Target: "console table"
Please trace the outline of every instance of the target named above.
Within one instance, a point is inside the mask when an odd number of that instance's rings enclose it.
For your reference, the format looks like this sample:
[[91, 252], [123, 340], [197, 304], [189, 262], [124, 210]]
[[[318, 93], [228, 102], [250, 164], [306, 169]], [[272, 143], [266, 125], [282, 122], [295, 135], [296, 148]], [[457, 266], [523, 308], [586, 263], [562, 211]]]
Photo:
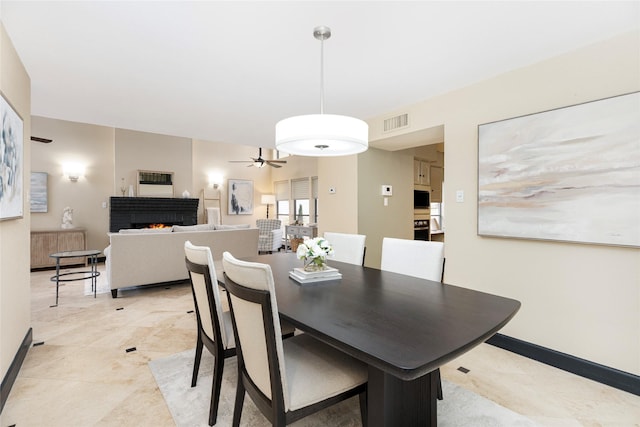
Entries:
[[317, 226], [290, 225], [286, 225], [285, 228], [285, 253], [289, 247], [290, 240], [289, 236], [303, 237], [307, 237], [312, 238], [317, 237]]
[[[82, 228], [73, 228], [69, 229], [31, 230], [31, 244], [30, 269], [49, 267], [55, 267], [56, 261], [48, 254], [66, 251], [86, 250], [86, 229]], [[79, 263], [77, 259], [62, 259], [60, 265], [67, 265]]]

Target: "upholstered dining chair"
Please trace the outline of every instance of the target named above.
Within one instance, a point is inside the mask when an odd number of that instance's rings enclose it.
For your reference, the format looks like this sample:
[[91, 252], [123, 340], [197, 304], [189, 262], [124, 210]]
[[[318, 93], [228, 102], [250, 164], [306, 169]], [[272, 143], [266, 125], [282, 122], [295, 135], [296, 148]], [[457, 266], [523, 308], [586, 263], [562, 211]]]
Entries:
[[[439, 282], [443, 282], [444, 268], [444, 243], [418, 240], [410, 240], [384, 237], [382, 245], [381, 270], [393, 272]], [[443, 397], [440, 369], [436, 371], [438, 386], [438, 399], [442, 401]]]
[[[191, 383], [191, 388], [196, 386], [203, 348], [206, 347], [214, 357], [213, 381], [208, 424], [213, 426], [216, 422], [224, 364], [224, 360], [236, 354], [235, 340], [229, 311], [223, 309], [216, 273], [210, 248], [205, 246], [196, 246], [187, 240], [184, 245], [186, 266], [189, 274], [197, 319], [197, 339], [193, 373]], [[293, 336], [294, 328], [288, 324], [283, 324], [281, 328], [286, 337]]]
[[233, 427], [239, 427], [245, 394], [249, 394], [254, 403], [273, 426], [284, 426], [319, 410], [356, 395], [360, 395], [360, 406], [362, 421], [366, 426], [367, 386], [367, 368], [365, 364], [317, 340], [308, 334], [300, 334], [283, 341], [278, 320], [278, 310], [272, 273], [270, 265], [240, 261], [225, 251], [223, 258], [225, 279], [234, 332], [237, 338], [238, 378], [233, 420]]
[[271, 253], [279, 250], [282, 244], [283, 234], [281, 227], [281, 220], [277, 219], [259, 219], [255, 221], [259, 230], [258, 251], [261, 252]]
[[336, 261], [359, 265], [364, 265], [364, 260], [366, 248], [365, 245], [366, 235], [331, 232], [325, 232], [324, 237], [331, 245], [334, 251], [334, 255], [329, 258]]
[[382, 245], [382, 250], [381, 269], [384, 270], [412, 276], [434, 281], [442, 282], [444, 270], [444, 243], [418, 240], [410, 240], [384, 237]]

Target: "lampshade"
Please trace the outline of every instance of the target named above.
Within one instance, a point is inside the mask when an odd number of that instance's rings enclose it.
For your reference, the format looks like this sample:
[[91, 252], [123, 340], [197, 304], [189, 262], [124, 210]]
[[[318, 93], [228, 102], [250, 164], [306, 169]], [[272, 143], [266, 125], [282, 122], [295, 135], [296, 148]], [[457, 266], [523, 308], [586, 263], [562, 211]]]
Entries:
[[368, 150], [368, 126], [364, 121], [351, 117], [339, 115], [324, 114], [324, 79], [323, 42], [331, 37], [331, 29], [325, 26], [315, 27], [313, 34], [321, 43], [320, 79], [321, 83], [320, 114], [302, 115], [283, 119], [276, 124], [275, 135], [276, 150], [294, 155], [325, 157], [347, 155], [360, 153]]
[[267, 205], [274, 205], [276, 201], [275, 199], [275, 195], [273, 195], [265, 194], [261, 196], [261, 203]]
[[280, 121], [276, 124], [276, 148], [280, 151], [294, 155], [309, 156], [337, 156], [361, 153], [368, 149], [368, 124], [360, 119], [346, 116], [326, 114], [312, 114], [291, 117]]

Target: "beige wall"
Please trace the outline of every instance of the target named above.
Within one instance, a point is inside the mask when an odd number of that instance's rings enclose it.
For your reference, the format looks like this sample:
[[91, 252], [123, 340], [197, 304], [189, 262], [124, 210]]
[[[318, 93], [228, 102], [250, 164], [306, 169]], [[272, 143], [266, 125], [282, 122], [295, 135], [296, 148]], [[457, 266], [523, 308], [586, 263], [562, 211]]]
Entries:
[[31, 326], [31, 316], [29, 262], [30, 247], [29, 242], [29, 225], [30, 217], [28, 195], [28, 187], [30, 172], [31, 146], [29, 142], [31, 133], [30, 108], [30, 79], [3, 27], [0, 23], [0, 90], [5, 98], [24, 121], [24, 144], [22, 177], [24, 186], [23, 218], [1, 221], [0, 226], [0, 378], [4, 378], [21, 345]]
[[[360, 154], [341, 157], [326, 157], [318, 158], [318, 201], [320, 218], [318, 232], [320, 236], [326, 231], [349, 233], [358, 233], [358, 191], [358, 171]], [[336, 193], [330, 193], [329, 188], [334, 188]]]
[[[32, 149], [31, 171], [36, 172], [46, 172], [48, 176], [47, 184], [48, 194], [48, 211], [44, 213], [32, 213], [31, 218], [31, 230], [57, 229], [61, 227], [63, 209], [68, 206], [74, 209], [73, 226], [87, 228], [87, 248], [102, 250], [109, 244], [107, 239], [109, 211], [103, 204], [113, 194], [114, 145], [114, 128], [45, 118], [34, 116], [32, 120], [32, 135], [54, 140], [49, 144], [30, 142]], [[74, 162], [86, 166], [85, 176], [72, 183], [63, 173], [63, 165], [68, 162]]]
[[[371, 148], [358, 156], [358, 232], [367, 236], [366, 245], [365, 265], [380, 269], [382, 238], [387, 237], [413, 239], [413, 151], [390, 152]], [[388, 196], [388, 205], [384, 207], [384, 198], [381, 194], [383, 184], [392, 186], [392, 196]]]
[[[484, 123], [542, 111], [640, 90], [640, 35], [636, 32], [628, 34], [431, 99], [402, 110], [411, 114], [413, 130], [445, 124], [446, 238], [446, 282], [515, 298], [522, 302], [521, 310], [502, 332], [511, 336], [638, 375], [640, 371], [640, 250], [631, 248], [511, 239], [477, 237], [477, 125]], [[394, 114], [390, 113], [369, 122], [372, 142], [383, 137], [380, 129], [383, 118]], [[455, 190], [465, 190], [464, 203], [455, 203]], [[375, 176], [373, 172], [360, 181], [360, 189]], [[384, 220], [380, 217], [378, 226], [385, 227]]]
[[[249, 223], [254, 227], [258, 218], [266, 218], [266, 206], [261, 204], [261, 194], [272, 194], [271, 176], [273, 168], [266, 166], [262, 168], [248, 167], [249, 163], [230, 163], [229, 161], [249, 160], [258, 156], [258, 147], [253, 147], [217, 142], [194, 140], [192, 162], [193, 182], [192, 186], [194, 197], [202, 197], [203, 190], [208, 187], [208, 175], [213, 173], [222, 177], [223, 181], [220, 187], [222, 224], [244, 224]], [[254, 181], [254, 210], [252, 215], [228, 215], [228, 179], [244, 179]], [[218, 206], [214, 202], [207, 201], [206, 206]], [[263, 158], [270, 159], [269, 153], [263, 151]], [[270, 206], [270, 218], [273, 211], [274, 207]], [[203, 211], [201, 202], [200, 210]]]

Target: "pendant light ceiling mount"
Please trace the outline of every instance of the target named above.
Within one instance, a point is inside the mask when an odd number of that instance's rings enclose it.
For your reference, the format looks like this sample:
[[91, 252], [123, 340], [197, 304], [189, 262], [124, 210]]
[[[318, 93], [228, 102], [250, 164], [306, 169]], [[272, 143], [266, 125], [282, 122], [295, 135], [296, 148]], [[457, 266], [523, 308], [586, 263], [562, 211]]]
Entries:
[[276, 125], [276, 148], [280, 151], [294, 155], [323, 157], [328, 156], [340, 156], [360, 153], [366, 151], [368, 147], [368, 125], [362, 120], [346, 116], [324, 114], [324, 75], [323, 42], [331, 37], [331, 29], [326, 26], [317, 26], [313, 32], [314, 37], [321, 42], [321, 69], [320, 75], [321, 85], [320, 114], [316, 114], [296, 116], [279, 121]]

